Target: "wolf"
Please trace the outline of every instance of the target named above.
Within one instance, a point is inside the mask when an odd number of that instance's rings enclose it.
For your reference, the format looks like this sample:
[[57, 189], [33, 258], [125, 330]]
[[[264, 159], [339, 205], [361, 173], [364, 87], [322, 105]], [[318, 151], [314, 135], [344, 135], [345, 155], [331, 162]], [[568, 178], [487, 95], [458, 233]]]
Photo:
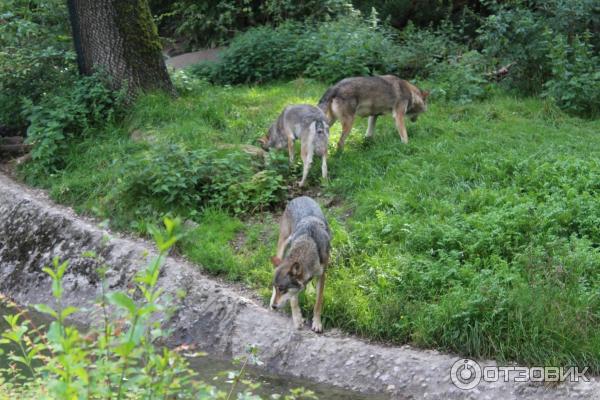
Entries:
[[427, 110], [426, 100], [429, 94], [412, 84], [393, 75], [380, 75], [382, 76], [353, 77], [344, 79], [327, 89], [317, 105], [327, 116], [330, 127], [338, 118], [342, 125], [342, 133], [338, 143], [338, 150], [342, 151], [347, 137], [351, 130], [356, 115], [369, 117], [366, 137], [372, 137], [377, 117], [383, 114], [392, 113], [396, 123], [396, 127], [403, 143], [408, 143], [408, 138], [404, 120], [405, 115], [409, 116], [414, 123], [418, 115]]
[[294, 162], [294, 141], [299, 138], [301, 142], [301, 155], [303, 162], [303, 171], [302, 178], [299, 184], [300, 187], [304, 186], [307, 178], [308, 172], [312, 163], [314, 154], [322, 157], [322, 174], [323, 178], [327, 179], [327, 155], [329, 136], [329, 126], [327, 122], [327, 118], [321, 109], [310, 105], [302, 104], [287, 106], [271, 126], [266, 136], [260, 138], [259, 141], [264, 149], [273, 148], [279, 149], [283, 148], [287, 145], [290, 163]]
[[295, 198], [288, 203], [280, 221], [279, 237], [276, 256], [272, 257], [272, 262], [274, 266], [273, 289], [270, 305], [272, 309], [282, 308], [289, 299], [291, 304], [292, 316], [295, 327], [300, 330], [304, 322], [298, 302], [299, 292], [304, 289], [311, 279], [318, 278], [316, 301], [313, 314], [312, 330], [318, 333], [322, 332], [321, 314], [325, 279], [325, 269], [329, 262], [331, 236], [328, 224], [318, 204], [311, 197], [304, 196]]

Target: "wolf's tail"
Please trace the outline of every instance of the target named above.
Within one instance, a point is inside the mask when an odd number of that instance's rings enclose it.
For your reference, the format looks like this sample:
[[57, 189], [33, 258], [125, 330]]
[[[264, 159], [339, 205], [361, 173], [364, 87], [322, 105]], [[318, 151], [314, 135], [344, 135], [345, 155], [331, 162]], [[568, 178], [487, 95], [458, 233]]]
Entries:
[[336, 89], [335, 91], [335, 86], [333, 86], [327, 89], [327, 90], [321, 98], [317, 106], [327, 115], [329, 114], [329, 110], [330, 106], [332, 100], [335, 95]]

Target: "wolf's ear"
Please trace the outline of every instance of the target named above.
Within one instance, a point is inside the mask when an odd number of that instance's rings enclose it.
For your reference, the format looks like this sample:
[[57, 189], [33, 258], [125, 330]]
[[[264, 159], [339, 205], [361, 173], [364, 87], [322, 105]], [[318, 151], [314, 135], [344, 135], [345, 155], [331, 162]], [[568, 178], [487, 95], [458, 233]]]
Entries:
[[424, 101], [425, 100], [426, 100], [429, 95], [430, 95], [430, 91], [421, 91], [421, 95]]
[[260, 143], [261, 147], [266, 148], [268, 141], [268, 136], [264, 136], [257, 139], [257, 142]]
[[273, 265], [275, 268], [279, 266], [280, 265], [282, 260], [278, 257], [277, 256], [273, 256], [272, 258], [271, 256], [271, 261]]
[[291, 274], [295, 277], [298, 277], [302, 275], [302, 273], [300, 265], [298, 262], [293, 263], [290, 270]]

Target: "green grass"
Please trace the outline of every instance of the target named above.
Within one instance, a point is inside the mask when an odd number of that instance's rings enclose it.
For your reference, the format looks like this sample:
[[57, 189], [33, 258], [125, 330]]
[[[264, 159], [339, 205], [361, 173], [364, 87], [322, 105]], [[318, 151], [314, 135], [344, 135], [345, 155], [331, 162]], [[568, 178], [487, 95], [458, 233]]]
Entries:
[[[538, 365], [585, 365], [600, 373], [600, 122], [568, 117], [547, 102], [497, 93], [487, 101], [462, 106], [434, 102], [417, 123], [408, 123], [409, 145], [401, 144], [390, 117], [380, 117], [374, 139], [365, 141], [366, 120], [358, 119], [343, 154], [335, 154], [334, 147], [340, 133], [339, 123], [332, 128], [330, 179], [319, 191], [318, 168], [313, 167], [311, 193], [321, 192], [320, 201], [335, 204], [325, 210], [333, 230], [333, 253], [327, 281], [324, 310], [325, 325], [370, 338], [458, 352], [466, 356], [487, 357]], [[109, 221], [114, 226], [143, 233], [147, 223], [156, 221], [161, 212], [183, 215], [199, 224], [181, 245], [182, 253], [208, 270], [258, 289], [263, 296], [268, 296], [271, 273], [269, 258], [275, 251], [277, 220], [282, 204], [276, 201], [269, 207], [254, 209], [253, 215], [236, 215], [213, 204], [206, 208], [176, 201], [168, 203], [155, 196], [122, 189], [122, 183], [137, 172], [129, 162], [142, 154], [168, 152], [173, 143], [188, 150], [219, 148], [224, 144], [249, 144], [264, 133], [286, 103], [315, 103], [326, 88], [323, 84], [300, 80], [288, 83], [254, 87], [219, 87], [202, 84], [175, 101], [159, 94], [142, 96], [125, 122], [71, 144], [65, 171], [35, 182], [50, 189], [53, 198]], [[286, 183], [300, 178], [297, 170], [278, 169]], [[311, 287], [302, 303], [309, 314], [315, 295]], [[134, 143], [128, 134], [139, 131], [147, 140]], [[249, 157], [239, 159], [240, 165], [251, 165]], [[186, 186], [181, 198], [192, 195]]]

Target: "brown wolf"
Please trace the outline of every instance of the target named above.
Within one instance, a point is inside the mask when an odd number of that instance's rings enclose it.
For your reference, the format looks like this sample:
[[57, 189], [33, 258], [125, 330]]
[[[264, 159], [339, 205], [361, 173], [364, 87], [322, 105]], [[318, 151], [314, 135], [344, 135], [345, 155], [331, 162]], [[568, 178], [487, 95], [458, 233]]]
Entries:
[[328, 89], [320, 100], [318, 106], [328, 116], [330, 127], [338, 118], [342, 125], [342, 134], [338, 143], [338, 150], [343, 150], [346, 138], [350, 132], [356, 115], [361, 116], [369, 116], [368, 123], [367, 137], [371, 137], [374, 131], [376, 120], [379, 115], [390, 113], [394, 116], [397, 129], [403, 143], [407, 143], [408, 139], [404, 119], [405, 115], [410, 116], [412, 121], [416, 121], [417, 115], [427, 110], [426, 100], [429, 94], [408, 82], [392, 75], [384, 75], [380, 76], [356, 77], [343, 79]]
[[277, 254], [271, 259], [275, 267], [274, 273], [272, 297], [270, 303], [271, 308], [276, 309], [284, 306], [286, 302], [290, 300], [294, 325], [299, 329], [303, 324], [303, 319], [298, 302], [298, 294], [308, 283], [313, 277], [318, 277], [317, 293], [313, 316], [312, 330], [316, 332], [322, 332], [321, 315], [325, 277], [325, 269], [329, 261], [331, 236], [328, 224], [318, 204], [310, 197], [303, 196], [294, 199], [289, 202], [281, 218], [279, 238], [277, 246]]
[[327, 178], [327, 155], [329, 136], [329, 126], [325, 114], [318, 108], [314, 106], [301, 104], [303, 105], [291, 105], [286, 107], [279, 116], [276, 122], [271, 125], [267, 136], [261, 137], [259, 140], [265, 150], [271, 147], [278, 149], [284, 148], [287, 145], [290, 163], [293, 163], [294, 157], [294, 141], [299, 138], [301, 142], [301, 155], [303, 162], [303, 174], [298, 186], [302, 187], [305, 184], [310, 167], [312, 163], [314, 154], [322, 157], [322, 174], [323, 178]]

